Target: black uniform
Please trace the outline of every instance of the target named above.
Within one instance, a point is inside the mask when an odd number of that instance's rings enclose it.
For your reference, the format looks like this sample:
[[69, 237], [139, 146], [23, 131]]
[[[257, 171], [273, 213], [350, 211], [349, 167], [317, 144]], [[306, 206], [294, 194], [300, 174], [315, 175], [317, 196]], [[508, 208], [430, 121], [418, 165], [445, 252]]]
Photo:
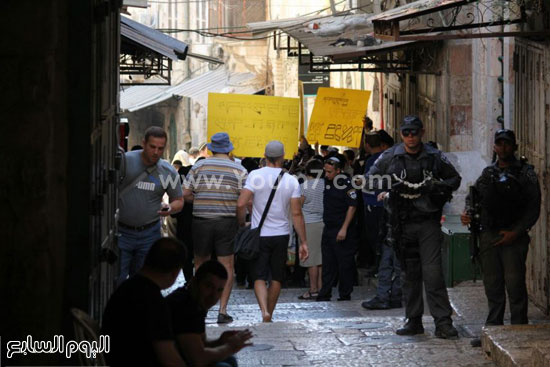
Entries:
[[[486, 321], [486, 325], [502, 325], [506, 303], [505, 288], [509, 298], [512, 324], [527, 324], [528, 299], [525, 279], [526, 269], [525, 263], [530, 239], [527, 232], [536, 222], [539, 216], [541, 199], [540, 189], [537, 177], [532, 166], [515, 158], [509, 167], [500, 169], [497, 162], [485, 168], [475, 184], [479, 197], [481, 230], [480, 237], [480, 248], [479, 257], [482, 265], [484, 286], [489, 306], [489, 314]], [[499, 234], [500, 230], [514, 231], [519, 235], [512, 245], [492, 246], [500, 238]], [[470, 207], [470, 196], [466, 200], [466, 207]]]
[[[442, 270], [441, 250], [442, 236], [440, 225], [441, 211], [445, 202], [451, 198], [450, 193], [459, 187], [461, 178], [455, 168], [439, 150], [425, 144], [418, 154], [412, 155], [407, 153], [402, 142], [385, 151], [369, 170], [368, 175], [390, 175], [392, 184], [398, 184], [401, 188], [400, 192], [393, 200], [397, 203], [395, 208], [399, 223], [400, 233], [396, 239], [399, 244], [401, 261], [404, 274], [403, 291], [406, 301], [406, 315], [408, 319], [420, 322], [423, 314], [423, 282], [426, 291], [428, 306], [437, 326], [452, 324], [451, 316], [452, 312], [446, 288]], [[440, 187], [446, 187], [446, 194], [441, 193]]]
[[337, 243], [336, 238], [345, 220], [348, 207], [357, 207], [357, 195], [356, 190], [352, 187], [351, 182], [348, 178], [339, 178], [335, 186], [335, 182], [325, 179], [326, 185], [323, 197], [324, 210], [323, 213], [323, 221], [325, 225], [323, 230], [321, 248], [322, 246], [322, 286], [318, 296], [318, 300], [326, 300], [330, 299], [331, 295], [332, 286], [339, 276], [338, 292], [341, 299], [349, 299], [353, 289], [354, 276], [356, 269], [355, 265], [356, 241], [355, 227], [352, 221], [348, 227], [346, 239]]

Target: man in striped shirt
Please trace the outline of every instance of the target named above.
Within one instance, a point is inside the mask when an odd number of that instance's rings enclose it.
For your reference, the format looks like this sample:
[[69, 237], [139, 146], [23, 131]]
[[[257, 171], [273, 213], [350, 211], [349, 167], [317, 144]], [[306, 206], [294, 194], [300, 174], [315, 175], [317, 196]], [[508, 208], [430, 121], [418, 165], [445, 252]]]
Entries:
[[207, 146], [213, 155], [196, 163], [191, 169], [187, 176], [184, 193], [185, 202], [193, 202], [193, 235], [195, 263], [195, 271], [214, 254], [228, 271], [228, 279], [221, 297], [218, 318], [218, 323], [227, 323], [233, 321], [232, 317], [228, 315], [226, 309], [231, 292], [234, 274], [234, 248], [233, 241], [238, 229], [236, 214], [237, 202], [243, 182], [246, 180], [247, 172], [243, 166], [231, 160], [228, 154], [234, 149], [227, 133], [221, 132], [213, 135], [210, 142]]

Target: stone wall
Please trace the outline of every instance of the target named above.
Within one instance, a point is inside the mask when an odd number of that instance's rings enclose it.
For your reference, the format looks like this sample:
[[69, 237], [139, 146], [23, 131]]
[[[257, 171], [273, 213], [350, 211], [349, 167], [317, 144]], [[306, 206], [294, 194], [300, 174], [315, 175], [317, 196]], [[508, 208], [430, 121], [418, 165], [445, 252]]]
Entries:
[[473, 119], [472, 100], [472, 48], [471, 41], [450, 41], [446, 43], [446, 50], [448, 73], [448, 83], [449, 98], [448, 105], [449, 127], [449, 151], [467, 151], [472, 150], [472, 123]]
[[[0, 248], [0, 269], [2, 344], [11, 339], [21, 340], [30, 334], [36, 339], [46, 339], [61, 332], [61, 313], [65, 265], [67, 189], [67, 147], [69, 128], [67, 118], [66, 70], [67, 66], [67, 23], [61, 20], [67, 16], [64, 1], [53, 4], [38, 5], [30, 2], [10, 2], [4, 10], [4, 20], [0, 28], [4, 39], [0, 66], [3, 71], [3, 95], [0, 102], [4, 132], [3, 143], [0, 148], [0, 169], [4, 178], [0, 198], [3, 244]], [[30, 356], [24, 362], [39, 361], [40, 358]], [[2, 347], [3, 354], [5, 350], [5, 343]]]
[[75, 2], [62, 0], [54, 2], [6, 2], [3, 7], [4, 18], [0, 28], [3, 38], [0, 62], [3, 91], [0, 103], [4, 132], [3, 141], [0, 150], [3, 184], [0, 194], [1, 222], [0, 231], [3, 241], [0, 251], [0, 312], [2, 363], [14, 365], [48, 365], [64, 363], [77, 364], [76, 360], [62, 362], [61, 354], [41, 354], [15, 355], [11, 360], [5, 359], [6, 343], [10, 340], [24, 340], [29, 334], [35, 340], [53, 340], [54, 335], [64, 334], [67, 340], [74, 339], [69, 310], [71, 306], [87, 310], [89, 303], [89, 277], [91, 264], [89, 211], [90, 193], [90, 141], [94, 99], [92, 95], [93, 72], [91, 52], [92, 0]]
[[[497, 39], [481, 39], [472, 41], [472, 55], [473, 59], [472, 76], [473, 93], [472, 97], [473, 113], [473, 146], [480, 151], [486, 161], [490, 161], [492, 157], [493, 135], [494, 131], [500, 127], [497, 121], [497, 117], [502, 114], [501, 106], [497, 99], [502, 95], [498, 78], [501, 74], [501, 65], [498, 59], [501, 54], [501, 42]], [[510, 61], [513, 55], [513, 41], [506, 39], [504, 51], [505, 69], [505, 110], [504, 117], [506, 126], [510, 126], [513, 115], [514, 98], [513, 93], [513, 72], [510, 72]]]
[[[141, 145], [145, 134], [145, 130], [151, 126], [157, 126], [163, 128], [169, 134], [164, 158], [170, 160], [175, 152], [181, 149], [189, 150], [191, 141], [189, 131], [189, 125], [187, 113], [187, 98], [178, 99], [170, 98], [170, 99], [146, 108], [137, 111], [124, 113], [123, 116], [128, 118], [130, 128], [130, 132], [128, 136], [128, 146], [130, 150], [133, 145]], [[176, 135], [174, 140], [171, 136], [170, 125], [172, 119], [176, 125]], [[171, 142], [175, 140], [176, 144], [175, 148]]]

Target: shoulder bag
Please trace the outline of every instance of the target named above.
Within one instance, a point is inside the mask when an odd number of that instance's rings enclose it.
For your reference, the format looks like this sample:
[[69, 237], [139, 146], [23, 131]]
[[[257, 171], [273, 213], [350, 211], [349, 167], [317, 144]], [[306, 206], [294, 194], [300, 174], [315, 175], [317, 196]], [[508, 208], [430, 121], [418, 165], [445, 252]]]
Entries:
[[250, 224], [240, 229], [237, 234], [234, 241], [234, 252], [241, 258], [247, 260], [252, 260], [258, 257], [259, 253], [259, 243], [261, 230], [272, 202], [280, 180], [285, 173], [282, 169], [281, 172], [278, 176], [275, 182], [260, 221], [258, 227], [251, 229]]

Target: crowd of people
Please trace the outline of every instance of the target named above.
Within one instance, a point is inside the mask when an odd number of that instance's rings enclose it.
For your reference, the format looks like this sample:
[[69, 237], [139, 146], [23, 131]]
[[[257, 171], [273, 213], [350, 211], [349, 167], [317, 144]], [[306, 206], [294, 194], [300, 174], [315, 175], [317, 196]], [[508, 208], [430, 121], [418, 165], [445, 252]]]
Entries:
[[[361, 305], [367, 309], [405, 308], [406, 324], [395, 332], [399, 335], [423, 334], [423, 289], [436, 326], [435, 336], [446, 339], [458, 338], [458, 332], [452, 322], [452, 312], [442, 270], [440, 221], [443, 207], [460, 184], [461, 178], [454, 166], [434, 144], [423, 143], [424, 127], [418, 116], [406, 116], [400, 126], [400, 145], [384, 130], [373, 130], [371, 120], [365, 117], [361, 149], [340, 151], [335, 147], [312, 146], [303, 137], [292, 160], [285, 160], [285, 146], [277, 140], [266, 144], [263, 159], [234, 157], [231, 137], [225, 132], [214, 133], [209, 143], [176, 154], [171, 164], [162, 159], [168, 135], [159, 127], [151, 127], [146, 132], [140, 149], [126, 153], [125, 174], [121, 183], [119, 226], [120, 269], [119, 286], [108, 303], [103, 320], [103, 332], [111, 336], [113, 352], [107, 357], [111, 365], [127, 364], [132, 354], [146, 364], [237, 366], [234, 354], [247, 345], [252, 335], [248, 330], [226, 332], [214, 341], [206, 338], [204, 323], [207, 311], [219, 302], [217, 323], [228, 323], [234, 320], [227, 310], [234, 282], [248, 281], [256, 296], [263, 322], [272, 322], [277, 302], [291, 263], [295, 274], [307, 274], [309, 288], [298, 298], [322, 302], [331, 301], [333, 287], [337, 287], [339, 301], [350, 301], [360, 266], [379, 279], [376, 296]], [[494, 149], [497, 159], [476, 182], [481, 198], [483, 224], [480, 257], [484, 271], [483, 278], [489, 305], [488, 325], [502, 325], [505, 303], [505, 286], [510, 297], [512, 323], [527, 323], [527, 297], [525, 285], [525, 263], [529, 239], [527, 232], [539, 217], [540, 189], [532, 166], [515, 157], [517, 146], [513, 130], [498, 130], [495, 136]], [[240, 259], [233, 242], [239, 230], [248, 225], [259, 230], [258, 255], [252, 260]], [[171, 287], [182, 268], [187, 283], [164, 299], [160, 290]], [[472, 220], [469, 198], [461, 220], [466, 226]], [[169, 237], [162, 237], [160, 217], [165, 220]], [[142, 355], [136, 356], [136, 344]]]

